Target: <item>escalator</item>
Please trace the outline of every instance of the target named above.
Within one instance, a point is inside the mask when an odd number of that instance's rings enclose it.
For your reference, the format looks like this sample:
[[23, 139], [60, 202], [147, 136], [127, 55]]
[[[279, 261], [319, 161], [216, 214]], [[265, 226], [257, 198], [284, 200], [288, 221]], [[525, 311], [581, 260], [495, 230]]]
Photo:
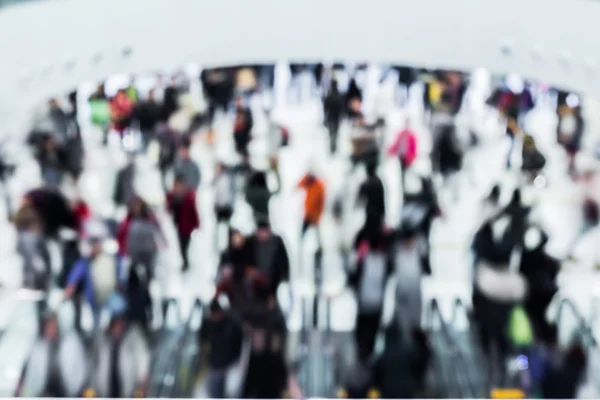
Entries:
[[433, 396], [441, 398], [477, 398], [480, 391], [470, 372], [471, 368], [469, 360], [460, 341], [468, 341], [468, 338], [461, 338], [455, 327], [443, 317], [437, 299], [432, 299], [428, 306], [426, 318], [429, 336], [433, 352], [433, 366], [431, 375], [428, 377], [429, 385], [433, 390]]

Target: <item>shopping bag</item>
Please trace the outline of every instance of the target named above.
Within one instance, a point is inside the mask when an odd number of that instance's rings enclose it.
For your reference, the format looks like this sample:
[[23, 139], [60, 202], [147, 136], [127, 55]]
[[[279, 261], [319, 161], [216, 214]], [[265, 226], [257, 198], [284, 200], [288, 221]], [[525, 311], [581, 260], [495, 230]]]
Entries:
[[528, 315], [522, 306], [515, 306], [512, 310], [509, 318], [508, 333], [509, 338], [516, 347], [527, 347], [533, 343], [533, 330]]

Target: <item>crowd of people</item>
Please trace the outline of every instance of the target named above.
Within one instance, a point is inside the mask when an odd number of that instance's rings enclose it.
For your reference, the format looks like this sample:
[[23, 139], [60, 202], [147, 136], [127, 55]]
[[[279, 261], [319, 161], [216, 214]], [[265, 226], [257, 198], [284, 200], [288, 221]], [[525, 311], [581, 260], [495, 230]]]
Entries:
[[[140, 138], [138, 147], [123, 146], [129, 161], [118, 172], [112, 198], [115, 205], [127, 208], [123, 218], [107, 218], [94, 211], [74, 189], [84, 169], [85, 148], [78, 116], [77, 92], [69, 96], [68, 108], [53, 99], [43, 120], [37, 122], [29, 141], [40, 166], [43, 185], [27, 192], [12, 220], [18, 232], [18, 252], [23, 258], [24, 286], [46, 293], [57, 286], [63, 289], [63, 300], [74, 303], [76, 331], [61, 334], [55, 309], [45, 301], [39, 302], [40, 334], [23, 374], [18, 394], [29, 396], [75, 397], [89, 386], [101, 397], [128, 397], [147, 394], [154, 329], [153, 303], [162, 301], [163, 319], [167, 312], [167, 299], [152, 299], [149, 283], [156, 279], [157, 257], [167, 247], [176, 245], [180, 253], [182, 274], [194, 267], [190, 254], [193, 233], [202, 228], [197, 191], [211, 186], [216, 224], [227, 232], [224, 244], [216, 234], [215, 249], [220, 253], [214, 295], [208, 304], [198, 338], [207, 367], [206, 384], [208, 397], [279, 398], [287, 394], [299, 399], [302, 395], [296, 376], [295, 358], [288, 355], [288, 327], [276, 292], [294, 274], [285, 238], [271, 228], [270, 201], [281, 189], [277, 154], [292, 141], [288, 128], [270, 120], [270, 107], [262, 110], [271, 124], [268, 168], [253, 166], [251, 148], [256, 110], [248, 106], [250, 99], [273, 87], [273, 69], [267, 65], [205, 70], [195, 82], [175, 78], [166, 86], [141, 95], [133, 84], [108, 97], [103, 84], [88, 100], [93, 125], [105, 133], [105, 146], [110, 135]], [[360, 185], [354, 208], [364, 210], [365, 219], [350, 248], [341, 248], [349, 288], [356, 294], [357, 312], [354, 334], [356, 356], [343, 381], [348, 398], [365, 398], [373, 387], [384, 398], [408, 398], [429, 395], [427, 379], [434, 355], [422, 317], [424, 299], [420, 289], [423, 276], [432, 275], [430, 234], [434, 223], [446, 213], [438, 197], [441, 188], [450, 188], [457, 200], [462, 190], [454, 178], [463, 172], [463, 157], [478, 146], [475, 135], [465, 144], [454, 121], [465, 101], [468, 79], [460, 73], [441, 71], [419, 76], [419, 71], [403, 67], [387, 71], [397, 80], [394, 107], [405, 107], [412, 84], [423, 81], [423, 122], [408, 118], [390, 142], [384, 135], [390, 124], [383, 111], [367, 116], [363, 109], [363, 86], [358, 76], [368, 67], [359, 64], [345, 86], [339, 77], [344, 66], [291, 65], [291, 85], [311, 70], [313, 92], [322, 95], [324, 129], [329, 133], [329, 153], [340, 157], [341, 129], [350, 130], [352, 170], [365, 169], [367, 178]], [[556, 278], [561, 262], [545, 250], [549, 234], [533, 222], [517, 188], [509, 204], [502, 204], [499, 183], [482, 203], [482, 218], [471, 241], [474, 258], [472, 311], [490, 373], [490, 385], [510, 380], [505, 361], [516, 353], [529, 356], [532, 376], [524, 389], [547, 398], [573, 398], [586, 370], [586, 354], [578, 342], [563, 353], [556, 346], [557, 327], [546, 321], [546, 310], [558, 289]], [[524, 131], [523, 118], [535, 105], [528, 88], [518, 94], [501, 88], [488, 101], [505, 125], [511, 143], [505, 167], [512, 170], [515, 140], [523, 141], [521, 172], [525, 186], [543, 174], [546, 160], [533, 137]], [[313, 229], [317, 238], [317, 253], [324, 251], [320, 225], [326, 212], [340, 218], [349, 213], [345, 192], [330, 205], [326, 200], [331, 196], [325, 177], [311, 168], [295, 186], [306, 194], [300, 238]], [[135, 160], [154, 143], [160, 144], [157, 168], [161, 173], [166, 209], [176, 229], [178, 244], [168, 243], [154, 206], [147, 203], [135, 183], [138, 170]], [[206, 185], [207, 172], [192, 158], [191, 148], [198, 139], [211, 146], [215, 138], [214, 118], [231, 112], [232, 144], [240, 161], [215, 160], [213, 181]], [[570, 156], [569, 174], [577, 176], [575, 157], [584, 131], [580, 105], [569, 105], [561, 92], [559, 99], [557, 139]], [[401, 204], [389, 204], [379, 169], [382, 160], [397, 158], [402, 190]], [[250, 234], [231, 224], [237, 200], [241, 198], [251, 207], [255, 230]], [[392, 276], [397, 279], [393, 320], [382, 328], [385, 289]], [[226, 382], [230, 369], [246, 356], [245, 377], [238, 393], [229, 393]], [[49, 239], [60, 243], [62, 264], [59, 276], [54, 276], [47, 246]], [[200, 84], [206, 108], [187, 107], [192, 84]], [[422, 124], [430, 128], [433, 145], [430, 154], [425, 154], [416, 126]], [[591, 198], [586, 203], [587, 224], [598, 224], [597, 206]], [[81, 322], [85, 303], [93, 314], [93, 330], [85, 331]], [[391, 206], [401, 209], [399, 224], [390, 227], [385, 221]], [[376, 338], [385, 330], [384, 350], [376, 351]], [[268, 181], [269, 174], [277, 176], [278, 188], [274, 191]], [[418, 162], [429, 157], [431, 170], [425, 172]], [[110, 317], [106, 329], [101, 322], [104, 313]], [[302, 101], [301, 89], [293, 97]]]

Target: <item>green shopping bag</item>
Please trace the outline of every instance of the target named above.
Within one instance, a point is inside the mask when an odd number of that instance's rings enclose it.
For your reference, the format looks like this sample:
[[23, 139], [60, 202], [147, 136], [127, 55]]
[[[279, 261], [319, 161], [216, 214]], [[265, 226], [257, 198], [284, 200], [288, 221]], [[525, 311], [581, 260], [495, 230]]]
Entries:
[[89, 102], [91, 109], [91, 120], [93, 124], [98, 126], [105, 127], [110, 124], [111, 117], [110, 106], [109, 102], [105, 100], [92, 100]]
[[517, 347], [526, 347], [532, 344], [534, 339], [533, 330], [528, 316], [523, 307], [519, 305], [513, 308], [509, 317], [508, 334], [510, 341]]
[[127, 95], [130, 101], [134, 103], [137, 103], [138, 99], [138, 94], [137, 89], [133, 86], [129, 86], [126, 90]]

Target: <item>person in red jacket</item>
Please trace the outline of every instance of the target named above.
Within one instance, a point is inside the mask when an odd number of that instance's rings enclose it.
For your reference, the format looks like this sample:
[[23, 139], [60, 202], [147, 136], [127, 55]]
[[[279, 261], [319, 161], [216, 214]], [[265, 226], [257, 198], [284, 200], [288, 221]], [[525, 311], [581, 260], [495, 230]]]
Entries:
[[417, 157], [417, 138], [415, 132], [410, 127], [410, 121], [407, 119], [404, 127], [397, 135], [394, 141], [387, 151], [390, 156], [398, 157], [401, 164], [401, 175], [402, 183], [404, 183], [404, 173], [413, 163]]
[[195, 191], [187, 186], [183, 176], [177, 176], [174, 183], [173, 188], [167, 195], [167, 206], [173, 218], [178, 234], [181, 253], [183, 261], [183, 271], [187, 270], [189, 266], [188, 259], [188, 248], [192, 234], [200, 225], [200, 220], [196, 204], [196, 198]]

